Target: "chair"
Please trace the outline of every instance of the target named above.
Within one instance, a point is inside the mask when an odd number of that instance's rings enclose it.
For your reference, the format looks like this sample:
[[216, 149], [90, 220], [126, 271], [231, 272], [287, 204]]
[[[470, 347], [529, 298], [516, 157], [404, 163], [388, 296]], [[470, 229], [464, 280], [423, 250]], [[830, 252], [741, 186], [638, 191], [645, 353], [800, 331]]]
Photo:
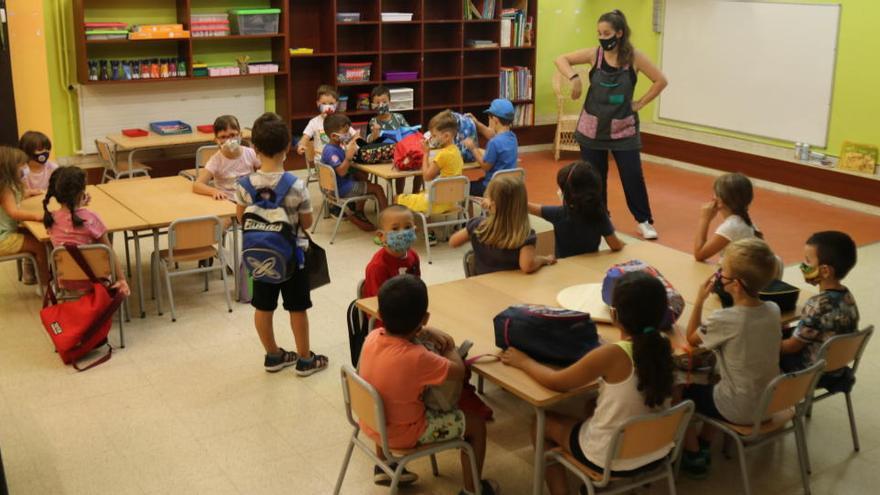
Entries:
[[463, 267], [466, 279], [476, 275], [475, 258], [475, 254], [473, 250], [468, 250], [465, 254], [463, 258]]
[[18, 280], [22, 281], [22, 267], [21, 262], [24, 260], [28, 260], [32, 263], [38, 288], [41, 296], [44, 294], [43, 290], [43, 282], [40, 278], [40, 276], [36, 259], [33, 255], [27, 252], [20, 252], [12, 255], [0, 256], [0, 263], [8, 261], [17, 261]]
[[[470, 184], [468, 178], [464, 176], [456, 176], [452, 177], [439, 177], [426, 183], [426, 190], [428, 205], [426, 212], [415, 212], [422, 222], [426, 247], [428, 255], [428, 263], [432, 265], [432, 258], [428, 232], [429, 227], [446, 226], [457, 226], [467, 222], [469, 217], [468, 213], [469, 191]], [[438, 204], [454, 204], [453, 209], [440, 213], [434, 213], [433, 208]], [[453, 219], [429, 222], [428, 219], [436, 215], [441, 215], [445, 216], [454, 215]]]
[[315, 158], [316, 154], [314, 144], [314, 139], [320, 139], [317, 135], [314, 138], [309, 140], [306, 146], [306, 150], [304, 157], [307, 169], [307, 179], [306, 185], [307, 185], [313, 182], [319, 182], [319, 176]]
[[[168, 226], [168, 249], [152, 253], [151, 261], [151, 271], [154, 287], [161, 271], [164, 272], [171, 310], [172, 322], [176, 322], [176, 313], [171, 282], [172, 277], [196, 273], [204, 273], [205, 292], [208, 290], [208, 273], [212, 271], [220, 271], [228, 311], [232, 312], [231, 304], [226, 275], [226, 266], [225, 257], [221, 246], [223, 231], [223, 222], [217, 216], [203, 216], [176, 220]], [[205, 259], [218, 258], [218, 264], [200, 266], [188, 269], [175, 268], [181, 262], [207, 260]], [[161, 301], [161, 290], [157, 290], [157, 313], [162, 316]]]
[[[670, 495], [676, 494], [674, 464], [678, 458], [687, 426], [694, 412], [694, 402], [687, 400], [663, 411], [632, 418], [619, 427], [612, 437], [604, 464], [605, 468], [600, 473], [582, 464], [569, 453], [557, 447], [548, 451], [544, 458], [551, 463], [559, 463], [575, 475], [585, 484], [588, 494], [595, 495], [597, 487], [603, 494], [624, 493], [637, 489], [646, 484], [666, 478], [668, 483]], [[672, 450], [655, 469], [632, 477], [620, 478], [612, 476], [610, 467], [613, 461], [637, 458], [671, 446]]]
[[[79, 298], [81, 294], [74, 284], [89, 282], [89, 278], [83, 271], [64, 246], [53, 248], [50, 255], [50, 268], [55, 277], [53, 282], [55, 294], [59, 300]], [[78, 245], [80, 251], [97, 278], [106, 279], [113, 283], [117, 281], [116, 265], [113, 252], [109, 246], [101, 244]], [[119, 310], [119, 331], [120, 347], [125, 348], [124, 331], [124, 325], [125, 315], [128, 311], [127, 298]]]
[[[509, 175], [514, 176], [518, 176], [521, 180], [525, 181], [525, 176], [526, 174], [525, 169], [519, 167], [515, 168], [497, 171], [490, 180], [490, 183], [499, 177]], [[470, 200], [472, 207], [480, 207], [480, 215], [484, 216], [485, 213], [482, 209], [482, 202], [483, 198], [479, 197], [471, 197]]]
[[197, 180], [200, 168], [205, 166], [210, 158], [219, 150], [219, 146], [215, 145], [207, 145], [197, 148], [195, 156], [195, 168], [180, 171], [178, 175], [182, 176], [194, 182]]
[[115, 180], [140, 176], [149, 177], [150, 167], [137, 162], [135, 162], [121, 170], [118, 168], [116, 148], [108, 142], [97, 138], [95, 142], [100, 158], [102, 159], [104, 166], [101, 183], [105, 183], [108, 180]]
[[[557, 103], [557, 123], [554, 141], [554, 160], [559, 161], [561, 151], [581, 151], [575, 139], [575, 132], [580, 114], [566, 114], [566, 105], [572, 101], [571, 96], [572, 83], [557, 70], [553, 74], [552, 83]], [[588, 71], [584, 66], [573, 68], [578, 75], [585, 89], [588, 83]]]
[[[348, 422], [354, 428], [333, 494], [339, 494], [355, 445], [384, 471], [391, 476], [390, 494], [395, 495], [398, 491], [399, 480], [403, 470], [411, 461], [425, 457], [431, 457], [433, 474], [438, 477], [439, 471], [434, 455], [440, 452], [450, 450], [462, 450], [469, 456], [474, 485], [480, 495], [480, 482], [476, 467], [475, 455], [471, 445], [463, 440], [453, 440], [426, 445], [403, 451], [394, 450], [389, 447], [386, 429], [385, 408], [381, 397], [375, 388], [358, 375], [350, 365], [344, 364], [341, 369], [342, 388]], [[385, 460], [380, 459], [376, 454], [373, 442], [359, 439], [360, 427], [359, 421], [379, 434], [381, 445]], [[397, 463], [397, 468], [393, 470], [390, 464]]]
[[[826, 362], [825, 373], [840, 370], [852, 363], [851, 370], [854, 378], [863, 353], [873, 333], [874, 327], [872, 325], [860, 331], [848, 334], [838, 335], [827, 340], [821, 347], [816, 358]], [[854, 450], [858, 452], [860, 448], [854, 413], [851, 398], [851, 391], [840, 392], [836, 391], [827, 391], [811, 397], [807, 411], [807, 418], [811, 415], [813, 403], [826, 399], [839, 393], [844, 393], [846, 402]]]
[[[373, 200], [376, 204], [376, 208], [378, 212], [378, 200], [373, 194], [369, 194], [340, 198], [338, 195], [338, 186], [337, 175], [335, 169], [329, 165], [316, 161], [319, 178], [319, 186], [323, 196], [323, 200], [319, 214], [317, 216], [312, 229], [313, 234], [316, 232], [319, 221], [325, 211], [329, 213], [337, 218], [333, 232], [330, 241], [330, 245], [334, 242], [342, 219], [347, 208], [348, 204], [366, 200]], [[336, 206], [340, 210], [338, 214], [332, 212], [330, 206]]]
[[795, 434], [803, 486], [805, 494], [810, 494], [809, 474], [811, 470], [803, 425], [803, 421], [808, 405], [808, 398], [813, 396], [813, 392], [826, 364], [825, 360], [819, 360], [811, 366], [798, 372], [779, 375], [768, 384], [756, 406], [753, 424], [738, 425], [696, 414], [697, 418], [718, 428], [735, 443], [737, 451], [745, 495], [751, 495], [751, 490], [745, 458], [745, 452], [791, 432]]

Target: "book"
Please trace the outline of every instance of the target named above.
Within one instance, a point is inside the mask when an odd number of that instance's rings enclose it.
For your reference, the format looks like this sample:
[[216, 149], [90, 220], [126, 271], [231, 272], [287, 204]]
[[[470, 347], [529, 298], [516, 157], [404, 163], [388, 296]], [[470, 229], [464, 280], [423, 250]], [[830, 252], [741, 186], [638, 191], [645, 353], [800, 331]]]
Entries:
[[511, 45], [512, 20], [507, 18], [502, 18], [501, 22], [500, 35], [500, 43], [501, 47], [510, 47]]

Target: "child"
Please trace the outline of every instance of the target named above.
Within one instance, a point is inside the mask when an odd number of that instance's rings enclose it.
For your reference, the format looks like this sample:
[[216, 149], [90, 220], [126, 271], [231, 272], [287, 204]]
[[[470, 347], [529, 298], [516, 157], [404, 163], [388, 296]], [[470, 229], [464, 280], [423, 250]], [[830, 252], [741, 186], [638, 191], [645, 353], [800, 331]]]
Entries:
[[[357, 144], [350, 133], [351, 123], [347, 115], [335, 114], [327, 117], [324, 122], [325, 133], [329, 136], [329, 140], [322, 153], [321, 162], [334, 168], [337, 175], [338, 194], [340, 198], [370, 194], [376, 196], [380, 212], [387, 207], [387, 199], [384, 191], [379, 185], [362, 180], [356, 180], [353, 176], [352, 161], [357, 149]], [[363, 211], [365, 201], [357, 203], [355, 214], [349, 215], [349, 219], [364, 231], [371, 232], [375, 231], [375, 226], [368, 220]]]
[[391, 205], [379, 214], [379, 229], [377, 234], [383, 246], [380, 250], [375, 253], [365, 270], [365, 281], [362, 292], [361, 297], [366, 298], [376, 296], [384, 282], [397, 275], [409, 274], [420, 278], [420, 263], [419, 256], [411, 247], [416, 240], [415, 226], [413, 213], [406, 206], [396, 205]]
[[[295, 364], [297, 376], [307, 376], [326, 369], [329, 359], [325, 356], [316, 354], [310, 350], [307, 310], [312, 306], [308, 279], [305, 273], [295, 270], [291, 278], [276, 285], [254, 280], [253, 285], [252, 304], [255, 309], [255, 327], [265, 350], [264, 369], [269, 372], [276, 372]], [[252, 133], [252, 141], [260, 163], [260, 169], [248, 177], [256, 190], [273, 189], [285, 173], [284, 164], [290, 144], [290, 133], [288, 127], [276, 113], [265, 113], [254, 122]], [[282, 202], [294, 231], [299, 227], [305, 230], [312, 226], [313, 218], [307, 185], [301, 180], [296, 180]], [[283, 299], [283, 308], [290, 313], [290, 321], [298, 353], [287, 351], [277, 345], [274, 337], [273, 316], [280, 292]], [[254, 201], [239, 182], [236, 190], [237, 216], [240, 224], [246, 207]]]
[[623, 248], [624, 244], [617, 236], [602, 201], [602, 186], [601, 179], [593, 167], [588, 162], [578, 161], [560, 169], [557, 174], [557, 181], [560, 196], [563, 202], [563, 206], [545, 206], [529, 202], [529, 213], [542, 217], [554, 225], [555, 247], [555, 254], [558, 259], [580, 254], [597, 252], [603, 236], [612, 252]]
[[515, 115], [513, 104], [507, 99], [500, 98], [492, 101], [491, 105], [484, 113], [488, 113], [489, 126], [485, 126], [472, 115], [468, 115], [476, 124], [480, 134], [489, 140], [485, 153], [477, 147], [476, 143], [472, 139], [465, 140], [465, 145], [474, 155], [485, 175], [483, 179], [471, 182], [470, 195], [479, 197], [483, 196], [491, 180], [497, 171], [517, 168], [518, 155], [518, 142], [516, 136], [510, 128]]
[[[714, 196], [713, 200], [703, 205], [701, 211], [701, 216], [694, 247], [694, 256], [697, 261], [704, 261], [723, 251], [729, 243], [746, 238], [764, 238], [752, 221], [748, 212], [748, 208], [753, 199], [753, 190], [751, 182], [745, 175], [738, 173], [729, 173], [719, 176], [714, 183]], [[708, 228], [714, 217], [719, 214], [725, 220], [717, 227], [713, 236], [708, 239]]]
[[27, 131], [20, 137], [19, 147], [29, 158], [27, 166], [24, 170], [25, 197], [38, 195], [46, 192], [48, 188], [49, 178], [54, 170], [58, 168], [57, 163], [50, 161], [51, 141], [44, 133], [36, 131]]
[[[113, 250], [106, 228], [98, 215], [86, 208], [89, 199], [86, 189], [86, 173], [77, 166], [60, 167], [52, 174], [43, 203], [44, 214], [43, 221], [54, 247], [70, 244], [80, 245], [101, 243]], [[130, 289], [120, 262], [114, 251], [112, 256], [117, 280], [112, 287], [117, 289], [126, 296], [130, 295]], [[48, 207], [51, 197], [55, 197], [61, 208], [53, 212], [49, 211]]]
[[[560, 447], [586, 466], [598, 472], [603, 471], [613, 433], [629, 419], [667, 407], [673, 388], [673, 366], [671, 344], [659, 329], [667, 311], [666, 289], [657, 278], [642, 272], [630, 272], [621, 277], [615, 285], [613, 293], [614, 309], [611, 317], [620, 331], [620, 342], [605, 344], [587, 354], [574, 364], [564, 369], [555, 369], [535, 361], [512, 346], [500, 354], [503, 363], [521, 369], [545, 387], [565, 392], [598, 380], [600, 385], [598, 400], [592, 418], [584, 420], [551, 412], [547, 413], [545, 435], [549, 448]], [[634, 458], [616, 461], [610, 466], [614, 477], [634, 476], [654, 468], [669, 454], [670, 447]], [[558, 464], [546, 468], [546, 479], [551, 495], [569, 494], [564, 468]]]
[[[460, 151], [454, 143], [454, 138], [458, 131], [458, 123], [451, 111], [447, 110], [434, 116], [429, 123], [433, 148], [441, 148], [431, 160], [423, 160], [422, 167], [422, 176], [425, 181], [431, 181], [438, 177], [450, 177], [463, 175], [463, 161]], [[397, 203], [406, 206], [414, 211], [427, 212], [428, 204], [427, 192], [412, 194], [402, 194], [398, 196]], [[440, 214], [452, 209], [455, 205], [449, 204], [434, 204], [432, 213]]]
[[43, 221], [43, 215], [35, 212], [28, 212], [20, 209], [20, 204], [25, 191], [25, 185], [21, 178], [22, 169], [29, 161], [29, 157], [20, 149], [0, 145], [0, 256], [10, 255], [27, 252], [33, 255], [36, 260], [42, 283], [47, 284], [49, 279], [46, 255], [44, 247], [31, 234], [19, 232], [19, 222], [26, 221]]
[[[303, 132], [303, 136], [297, 147], [297, 154], [304, 155], [308, 149], [308, 143], [312, 142], [313, 154], [320, 157], [324, 147], [329, 141], [329, 137], [324, 130], [324, 122], [327, 116], [335, 114], [339, 97], [337, 92], [332, 86], [326, 85], [320, 85], [317, 91], [317, 97], [316, 104], [319, 114], [310, 120]], [[356, 135], [356, 129], [349, 129], [353, 139]], [[310, 161], [314, 157], [307, 157]]]
[[525, 274], [535, 272], [545, 265], [554, 264], [557, 259], [553, 256], [541, 256], [536, 254], [536, 234], [530, 227], [528, 215], [527, 193], [524, 182], [518, 177], [502, 176], [491, 183], [486, 192], [484, 207], [489, 213], [488, 217], [479, 217], [469, 220], [466, 227], [453, 234], [449, 241], [450, 247], [459, 247], [470, 240], [475, 256], [476, 275], [520, 268]]
[[[426, 285], [419, 278], [409, 275], [399, 275], [387, 281], [380, 290], [378, 296], [379, 311], [384, 321], [384, 328], [378, 328], [368, 335], [363, 346], [359, 363], [359, 375], [377, 390], [386, 405], [386, 428], [389, 447], [393, 449], [409, 449], [442, 441], [463, 438], [473, 446], [478, 474], [481, 473], [486, 449], [486, 427], [483, 418], [457, 409], [446, 412], [427, 410], [421, 397], [426, 387], [439, 385], [446, 381], [464, 380], [465, 367], [456, 349], [452, 337], [438, 330], [426, 326], [428, 319], [428, 297]], [[474, 493], [470, 462], [466, 454], [461, 453], [462, 472], [466, 493]], [[480, 485], [483, 495], [493, 495], [497, 490], [497, 483], [483, 480]], [[377, 453], [382, 456], [378, 433], [363, 425], [364, 433], [377, 443]], [[425, 346], [412, 342], [417, 338], [433, 342], [437, 353], [429, 351]], [[378, 484], [386, 483], [387, 476], [377, 465], [375, 479]]]
[[[687, 329], [688, 344], [716, 351], [720, 380], [716, 385], [694, 384], [685, 389], [682, 397], [695, 401], [697, 413], [736, 424], [752, 424], [757, 404], [768, 383], [779, 374], [780, 310], [776, 303], [760, 301], [757, 294], [772, 281], [776, 266], [776, 257], [765, 242], [756, 238], [745, 238], [731, 243], [727, 248], [719, 271], [707, 280], [701, 289], [691, 314]], [[689, 476], [696, 478], [706, 477], [710, 463], [709, 448], [713, 432], [708, 428], [704, 428], [698, 440], [697, 430], [692, 426], [688, 431], [681, 466]], [[734, 306], [714, 311], [704, 324], [701, 320], [704, 301], [715, 290], [726, 291], [732, 298]]]
[[[260, 163], [253, 149], [246, 146], [241, 146], [240, 127], [237, 118], [231, 115], [224, 115], [217, 118], [213, 125], [215, 142], [221, 147], [208, 161], [204, 167], [200, 169], [197, 180], [193, 184], [193, 193], [211, 196], [217, 200], [232, 200], [235, 193], [235, 184], [238, 178], [252, 173], [259, 167]], [[212, 179], [215, 186], [208, 185]]]
[[[393, 131], [409, 125], [405, 117], [400, 113], [390, 111], [390, 104], [391, 94], [389, 89], [381, 85], [374, 88], [371, 93], [371, 108], [378, 114], [369, 121], [370, 133], [367, 138], [367, 142], [374, 142], [380, 140], [382, 131], [385, 130]], [[413, 177], [413, 193], [417, 193], [421, 189], [422, 183], [422, 177]], [[405, 186], [406, 178], [400, 178], [395, 180], [396, 191], [402, 192]]]
[[824, 342], [835, 335], [855, 332], [858, 328], [859, 312], [852, 293], [840, 282], [854, 266], [857, 259], [856, 245], [847, 234], [837, 231], [824, 231], [813, 234], [807, 241], [805, 247], [805, 258], [801, 268], [806, 282], [819, 287], [820, 293], [808, 299], [802, 311], [801, 319], [791, 336], [783, 341], [781, 346], [783, 371], [788, 372], [798, 371], [807, 367], [813, 363], [819, 350]]

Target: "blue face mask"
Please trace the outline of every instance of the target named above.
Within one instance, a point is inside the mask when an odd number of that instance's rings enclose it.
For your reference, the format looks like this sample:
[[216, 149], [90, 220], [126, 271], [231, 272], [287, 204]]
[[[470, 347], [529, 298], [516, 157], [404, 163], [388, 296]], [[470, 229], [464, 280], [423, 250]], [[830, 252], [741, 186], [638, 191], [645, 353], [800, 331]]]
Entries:
[[393, 251], [400, 253], [404, 253], [408, 251], [411, 246], [415, 243], [416, 239], [415, 229], [410, 228], [402, 230], [385, 232], [385, 244]]

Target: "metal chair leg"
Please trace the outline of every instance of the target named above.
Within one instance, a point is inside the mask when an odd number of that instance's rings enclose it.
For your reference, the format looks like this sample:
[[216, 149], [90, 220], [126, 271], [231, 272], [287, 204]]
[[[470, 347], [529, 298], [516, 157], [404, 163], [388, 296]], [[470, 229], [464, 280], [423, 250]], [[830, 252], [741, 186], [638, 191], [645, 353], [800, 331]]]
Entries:
[[220, 269], [223, 286], [223, 290], [229, 314], [232, 312], [231, 300], [229, 292], [227, 278], [225, 262], [225, 257], [221, 256], [220, 261], [221, 271]]
[[477, 495], [481, 495], [482, 492], [480, 476], [477, 470], [476, 458], [473, 449], [470, 444], [465, 443], [462, 448], [466, 453], [468, 457], [472, 475], [472, 481], [474, 485], [475, 489], [474, 493]]
[[667, 466], [667, 473], [668, 491], [670, 495], [677, 495], [675, 480], [675, 475], [671, 466]]
[[743, 495], [751, 495], [751, 490], [746, 461], [744, 447], [739, 438], [732, 437], [736, 446], [741, 474], [744, 488]]
[[340, 492], [342, 484], [348, 468], [354, 447], [354, 443], [353, 439], [349, 441], [347, 449], [334, 490], [334, 495], [338, 495]]
[[170, 269], [166, 264], [163, 266], [165, 274], [165, 279], [168, 293], [169, 303], [171, 310], [172, 322], [176, 322], [176, 310], [174, 302], [173, 289], [172, 289]]
[[158, 257], [158, 252], [151, 253], [151, 284], [153, 292], [153, 295], [156, 301], [157, 313], [159, 316], [163, 316], [162, 307], [161, 293], [158, 289], [158, 278], [160, 275], [159, 263], [163, 263]]
[[316, 232], [318, 224], [319, 224], [325, 211], [327, 202], [323, 200], [320, 207], [318, 215], [315, 218], [313, 222], [312, 231], [313, 235]]
[[794, 420], [795, 424], [795, 434], [798, 453], [798, 457], [801, 477], [805, 495], [810, 495], [810, 486], [809, 477], [811, 470], [809, 463], [806, 440], [803, 428], [803, 424], [799, 417], [796, 416]]
[[479, 394], [484, 394], [484, 378], [482, 375], [478, 375], [477, 378], [477, 390]]
[[845, 392], [845, 397], [853, 442], [854, 451], [859, 452], [860, 450], [860, 446], [855, 418], [851, 398], [851, 392]]
[[435, 477], [439, 476], [439, 469], [435, 454], [432, 454], [430, 457], [432, 472]]
[[398, 492], [400, 479], [402, 472], [405, 467], [405, 463], [399, 462], [393, 474], [389, 491], [390, 495], [396, 495]]
[[336, 237], [342, 220], [344, 215], [345, 210], [348, 204], [348, 200], [340, 207], [341, 210], [337, 218], [333, 232], [331, 238], [329, 242], [332, 245], [334, 242]]

